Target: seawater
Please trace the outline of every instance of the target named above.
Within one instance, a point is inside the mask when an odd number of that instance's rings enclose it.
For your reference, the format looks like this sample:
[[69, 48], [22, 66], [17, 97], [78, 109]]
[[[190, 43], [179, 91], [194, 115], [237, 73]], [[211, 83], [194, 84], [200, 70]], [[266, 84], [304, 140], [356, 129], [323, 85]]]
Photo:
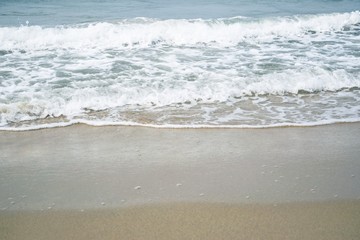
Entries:
[[331, 1], [327, 0], [227, 1], [213, 0], [184, 1], [174, 0], [167, 1], [157, 0], [150, 1], [108, 0], [104, 1], [86, 0], [71, 1], [39, 0], [0, 0], [0, 130], [21, 130], [70, 125], [76, 123], [86, 123], [92, 125], [136, 125], [158, 127], [241, 127], [303, 126], [360, 121], [360, 0]]

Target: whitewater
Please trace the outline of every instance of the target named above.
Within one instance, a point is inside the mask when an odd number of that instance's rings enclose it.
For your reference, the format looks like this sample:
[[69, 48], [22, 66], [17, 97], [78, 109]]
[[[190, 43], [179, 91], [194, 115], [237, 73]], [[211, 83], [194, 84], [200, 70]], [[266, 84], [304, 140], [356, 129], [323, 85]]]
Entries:
[[242, 16], [218, 18], [190, 18], [166, 19], [145, 17], [123, 18], [125, 19], [54, 25], [33, 25], [28, 21], [17, 26], [9, 25], [0, 26], [0, 130], [26, 130], [71, 125], [79, 122], [97, 126], [108, 125], [125, 125], [178, 128], [224, 127], [251, 128], [282, 126], [308, 126], [344, 122], [360, 122], [360, 11], [338, 13], [325, 13], [256, 17]]

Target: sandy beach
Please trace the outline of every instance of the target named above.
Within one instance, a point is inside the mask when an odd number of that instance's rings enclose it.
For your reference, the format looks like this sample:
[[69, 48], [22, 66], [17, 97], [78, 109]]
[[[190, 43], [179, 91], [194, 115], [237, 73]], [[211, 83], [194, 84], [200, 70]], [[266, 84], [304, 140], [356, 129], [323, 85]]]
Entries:
[[5, 240], [20, 239], [32, 239], [36, 240], [55, 239], [148, 239], [248, 239], [288, 239], [331, 240], [358, 239], [360, 235], [360, 201], [340, 201], [339, 202], [299, 203], [281, 204], [277, 206], [248, 204], [249, 205], [200, 203], [184, 204], [170, 204], [152, 205], [122, 209], [102, 210], [95, 210], [83, 212], [76, 211], [22, 212], [2, 214], [0, 221], [0, 237]]
[[360, 123], [347, 124], [337, 124], [315, 127], [271, 128], [265, 129], [159, 129], [135, 127], [92, 127], [84, 125], [24, 132], [0, 132], [0, 239], [358, 239], [360, 235]]
[[360, 240], [360, 0], [225, 0], [108, 0], [104, 1], [94, 0], [0, 0], [0, 240], [284, 240]]

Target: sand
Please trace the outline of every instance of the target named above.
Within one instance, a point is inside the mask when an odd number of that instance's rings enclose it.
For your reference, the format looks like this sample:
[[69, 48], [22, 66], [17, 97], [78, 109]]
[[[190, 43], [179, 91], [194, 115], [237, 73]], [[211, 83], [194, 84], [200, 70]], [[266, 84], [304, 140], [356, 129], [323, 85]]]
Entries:
[[4, 240], [22, 239], [35, 240], [64, 239], [82, 239], [86, 240], [97, 239], [147, 239], [151, 240], [188, 239], [204, 239], [208, 240], [217, 239], [258, 239], [279, 240], [284, 239], [331, 240], [336, 239], [340, 240], [359, 239], [360, 233], [360, 201], [349, 202], [344, 202], [304, 203], [281, 204], [275, 207], [271, 205], [262, 205], [210, 204], [206, 203], [192, 204], [167, 204], [118, 209], [81, 212], [69, 211], [37, 212], [16, 213], [0, 218], [0, 238]]
[[321, 126], [261, 129], [159, 129], [135, 127], [91, 127], [83, 125], [23, 132], [0, 132], [0, 239], [360, 239], [359, 229], [360, 217], [360, 123]]

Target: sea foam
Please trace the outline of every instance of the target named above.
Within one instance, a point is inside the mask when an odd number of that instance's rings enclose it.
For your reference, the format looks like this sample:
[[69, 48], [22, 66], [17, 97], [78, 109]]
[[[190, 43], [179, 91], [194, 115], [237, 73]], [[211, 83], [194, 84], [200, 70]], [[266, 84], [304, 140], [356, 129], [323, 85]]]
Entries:
[[241, 17], [218, 19], [174, 19], [164, 20], [144, 18], [126, 19], [120, 21], [46, 27], [36, 26], [0, 27], [0, 129], [29, 129], [41, 126], [61, 126], [76, 123], [84, 123], [104, 125], [111, 124], [184, 127], [219, 126], [257, 127], [272, 126], [307, 125], [356, 120], [360, 118], [359, 100], [360, 76], [360, 12], [356, 12], [285, 17], [275, 17], [258, 19]]
[[194, 19], [190, 20], [180, 19], [162, 20], [142, 18], [128, 19], [117, 22], [104, 22], [66, 26], [48, 27], [35, 26], [5, 27], [0, 27], [0, 42], [2, 50], [10, 50], [17, 49], [30, 50], [68, 48], [100, 48], [137, 47], [146, 47], [157, 44], [177, 45], [208, 44], [215, 43], [224, 46], [232, 46], [244, 41], [269, 41], [276, 37], [293, 37], [302, 38], [309, 33], [326, 33], [340, 31], [345, 27], [360, 23], [360, 11], [350, 13], [319, 15], [312, 15], [289, 17], [279, 17], [259, 20], [255, 19], [239, 17], [227, 19], [216, 19], [212, 20]]

